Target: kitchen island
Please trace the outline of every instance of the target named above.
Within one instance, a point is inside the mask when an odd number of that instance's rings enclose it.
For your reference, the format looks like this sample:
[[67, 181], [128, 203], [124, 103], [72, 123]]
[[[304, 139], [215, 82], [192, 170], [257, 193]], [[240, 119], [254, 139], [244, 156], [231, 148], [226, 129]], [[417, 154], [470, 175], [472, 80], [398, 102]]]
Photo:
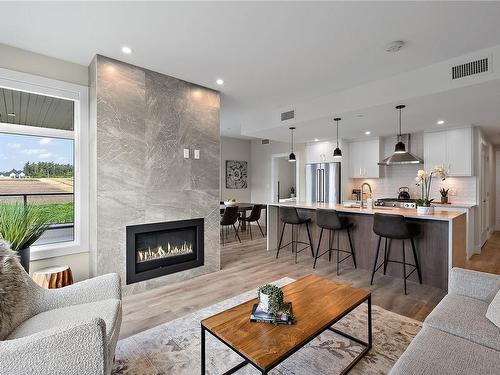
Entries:
[[[284, 203], [268, 203], [267, 240], [267, 247], [268, 251], [277, 249], [282, 226], [279, 207], [296, 207], [301, 216], [308, 217], [312, 220], [311, 231], [315, 253], [319, 237], [320, 228], [315, 224], [317, 209], [326, 209], [337, 210], [339, 215], [347, 217], [354, 225], [351, 232], [358, 268], [372, 270], [376, 249], [378, 237], [373, 231], [373, 214], [378, 213], [402, 215], [420, 228], [420, 235], [414, 239], [421, 268], [423, 283], [437, 287], [446, 291], [448, 286], [448, 275], [451, 267], [463, 267], [466, 259], [466, 213], [458, 211], [441, 211], [437, 209], [434, 214], [428, 215], [417, 214], [416, 209], [386, 208], [363, 209], [335, 204], [303, 202], [288, 202]], [[401, 241], [394, 240], [389, 242], [392, 248], [391, 259], [402, 261]], [[403, 270], [400, 264], [390, 262], [387, 269], [387, 275], [403, 278]], [[308, 251], [300, 253], [299, 262], [312, 269], [312, 259]], [[348, 242], [345, 233], [340, 234], [340, 249], [348, 249]], [[291, 240], [291, 232], [287, 225], [283, 239], [283, 245]], [[307, 242], [307, 235], [305, 227], [299, 230], [300, 240]], [[327, 241], [323, 240], [320, 249], [320, 253], [327, 249]], [[418, 282], [417, 274], [413, 273], [408, 280]], [[287, 251], [282, 251], [279, 256], [287, 257]], [[407, 258], [410, 263], [414, 261], [410, 254]], [[331, 267], [336, 267], [333, 261]]]

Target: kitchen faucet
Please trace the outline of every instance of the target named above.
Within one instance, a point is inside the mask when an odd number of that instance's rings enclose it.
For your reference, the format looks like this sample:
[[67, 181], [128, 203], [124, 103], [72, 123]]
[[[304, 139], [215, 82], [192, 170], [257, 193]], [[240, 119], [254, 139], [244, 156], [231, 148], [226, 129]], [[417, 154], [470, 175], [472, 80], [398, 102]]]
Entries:
[[371, 195], [372, 193], [372, 189], [369, 183], [365, 182], [361, 185], [361, 200], [360, 207], [362, 210], [363, 206], [363, 194], [365, 185], [369, 187], [368, 188]]

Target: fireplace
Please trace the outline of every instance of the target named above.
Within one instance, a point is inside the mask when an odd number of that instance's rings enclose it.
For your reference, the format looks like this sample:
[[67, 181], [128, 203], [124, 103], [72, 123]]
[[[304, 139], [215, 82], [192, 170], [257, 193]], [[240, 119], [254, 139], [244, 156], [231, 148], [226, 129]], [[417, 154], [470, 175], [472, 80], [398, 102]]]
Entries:
[[194, 219], [127, 226], [126, 231], [127, 240], [126, 245], [127, 284], [130, 284], [204, 265], [204, 219]]

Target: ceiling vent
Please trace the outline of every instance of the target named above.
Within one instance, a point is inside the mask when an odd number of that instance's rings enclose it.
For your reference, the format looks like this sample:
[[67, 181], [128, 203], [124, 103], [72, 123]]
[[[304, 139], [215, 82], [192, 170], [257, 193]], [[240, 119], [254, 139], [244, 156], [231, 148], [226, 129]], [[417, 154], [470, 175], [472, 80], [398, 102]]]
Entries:
[[282, 112], [281, 115], [281, 120], [282, 122], [285, 121], [293, 120], [295, 117], [295, 111], [293, 110], [288, 110], [290, 111]]
[[261, 143], [263, 144], [261, 145], [266, 145], [270, 143], [270, 140], [268, 139], [262, 139]]
[[452, 80], [458, 79], [479, 74], [483, 73], [487, 73], [489, 70], [489, 58], [483, 58], [477, 60], [458, 65], [452, 67], [451, 70]]

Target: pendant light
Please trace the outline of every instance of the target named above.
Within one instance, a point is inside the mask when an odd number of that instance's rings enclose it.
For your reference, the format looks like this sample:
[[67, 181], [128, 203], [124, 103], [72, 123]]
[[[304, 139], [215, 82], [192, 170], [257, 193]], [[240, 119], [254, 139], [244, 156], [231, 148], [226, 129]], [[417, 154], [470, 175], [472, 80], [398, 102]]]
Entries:
[[[377, 164], [386, 166], [393, 165], [418, 164], [422, 164], [423, 160], [417, 156], [406, 150], [406, 146], [403, 141], [402, 134], [402, 111], [405, 107], [405, 105], [399, 105], [395, 107], [399, 112], [398, 114], [399, 120], [399, 130], [397, 138], [397, 142], [395, 146], [394, 153], [380, 162]], [[408, 142], [410, 147], [410, 137], [408, 134]]]
[[342, 153], [340, 148], [339, 147], [339, 124], [338, 122], [342, 119], [340, 118], [334, 118], [334, 120], [336, 123], [337, 141], [337, 146], [334, 151], [333, 153], [333, 157], [337, 159], [341, 158], [342, 157]]
[[405, 107], [405, 105], [399, 105], [395, 107], [399, 112], [399, 131], [397, 140], [398, 140], [397, 144], [395, 146], [395, 151], [393, 152], [400, 154], [402, 153], [406, 153], [406, 147], [404, 143], [403, 143], [401, 139], [402, 135], [402, 111]]
[[293, 151], [294, 151], [294, 133], [295, 127], [290, 127], [291, 135], [291, 152], [290, 152], [288, 161], [291, 162], [296, 162], [296, 157]]

